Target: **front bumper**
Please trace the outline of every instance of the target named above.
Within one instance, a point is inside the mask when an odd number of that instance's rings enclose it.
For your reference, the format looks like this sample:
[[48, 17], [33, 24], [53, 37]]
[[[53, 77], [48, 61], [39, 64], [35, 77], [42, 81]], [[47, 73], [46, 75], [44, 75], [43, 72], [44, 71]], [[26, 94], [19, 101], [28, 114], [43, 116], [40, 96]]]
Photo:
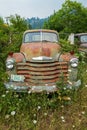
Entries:
[[[51, 92], [55, 92], [59, 89], [57, 85], [55, 84], [47, 85], [49, 84], [34, 86], [36, 85], [29, 85], [29, 83], [23, 82], [20, 83], [16, 82], [6, 82], [8, 83], [4, 83], [6, 89], [18, 92], [25, 92], [29, 91], [33, 93], [34, 92], [39, 92], [37, 93], [45, 91], [50, 93]], [[71, 83], [73, 82], [68, 83], [66, 86], [66, 88], [74, 89], [77, 90], [81, 84], [81, 80], [78, 80], [78, 81]]]

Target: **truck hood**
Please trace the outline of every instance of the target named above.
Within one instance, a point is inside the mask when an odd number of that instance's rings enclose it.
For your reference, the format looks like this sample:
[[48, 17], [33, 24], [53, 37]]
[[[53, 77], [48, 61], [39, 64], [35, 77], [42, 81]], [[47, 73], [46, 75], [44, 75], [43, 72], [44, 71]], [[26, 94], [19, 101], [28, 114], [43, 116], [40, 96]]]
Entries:
[[56, 44], [58, 43], [43, 42], [39, 43], [35, 42], [37, 43], [24, 43], [21, 45], [20, 52], [24, 54], [27, 61], [28, 60], [32, 60], [33, 57], [38, 57], [40, 56], [53, 57], [51, 58], [55, 57], [56, 53], [57, 55], [60, 50], [60, 45]]

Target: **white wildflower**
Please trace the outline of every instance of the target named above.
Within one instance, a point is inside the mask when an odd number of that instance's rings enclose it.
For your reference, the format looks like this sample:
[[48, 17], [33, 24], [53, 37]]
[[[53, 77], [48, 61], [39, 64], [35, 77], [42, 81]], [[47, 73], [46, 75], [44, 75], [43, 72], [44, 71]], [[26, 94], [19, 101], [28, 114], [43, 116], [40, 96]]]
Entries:
[[72, 86], [70, 86], [69, 89], [72, 89]]
[[30, 92], [32, 91], [28, 91], [28, 94], [32, 93]]
[[36, 117], [36, 114], [34, 114], [34, 117]]
[[53, 84], [53, 88], [56, 88], [55, 84], [54, 86]]
[[6, 94], [10, 92], [8, 91], [6, 91]]
[[62, 88], [65, 90], [66, 90], [66, 87]]
[[61, 116], [61, 119], [64, 120], [64, 116]]
[[7, 119], [11, 116], [7, 114], [5, 117], [5, 119]]
[[37, 122], [37, 120], [33, 120], [33, 124], [36, 124]]
[[71, 126], [74, 128], [75, 128], [75, 125]]
[[87, 87], [87, 85], [84, 86]]
[[64, 108], [64, 105], [61, 105], [61, 108]]
[[81, 119], [79, 119], [79, 122], [81, 122]]
[[7, 95], [3, 94], [2, 97], [5, 97]]
[[49, 92], [47, 91], [48, 96], [49, 94]]
[[65, 122], [65, 120], [64, 116], [61, 116], [62, 122]]
[[13, 116], [17, 113], [14, 111], [12, 111], [11, 114]]
[[41, 108], [41, 106], [39, 106], [38, 105], [37, 110], [40, 110]]
[[83, 111], [80, 113], [84, 115], [85, 113], [85, 111]]
[[68, 72], [71, 72], [73, 70], [69, 69], [68, 68]]
[[19, 100], [20, 101], [21, 101], [20, 97]]
[[44, 116], [47, 116], [47, 113], [45, 111]]
[[70, 101], [72, 99], [70, 97], [66, 97], [68, 98], [66, 99]]
[[63, 119], [62, 122], [65, 122], [65, 119]]

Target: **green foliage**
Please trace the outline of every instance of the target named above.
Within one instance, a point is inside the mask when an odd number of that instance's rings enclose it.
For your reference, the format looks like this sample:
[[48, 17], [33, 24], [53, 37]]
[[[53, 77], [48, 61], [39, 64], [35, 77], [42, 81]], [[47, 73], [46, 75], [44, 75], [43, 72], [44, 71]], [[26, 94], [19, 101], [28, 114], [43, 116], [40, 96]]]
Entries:
[[0, 33], [1, 37], [0, 38], [0, 44], [1, 48], [0, 48], [2, 52], [3, 55], [4, 53], [4, 59], [10, 51], [16, 52], [19, 51], [21, 43], [22, 43], [22, 39], [23, 33], [27, 28], [27, 24], [25, 19], [20, 17], [19, 15], [12, 16], [12, 14], [9, 18], [9, 20], [8, 24], [4, 24], [4, 21], [0, 22], [4, 25], [1, 25], [2, 29], [1, 27]]
[[6, 25], [1, 17], [0, 19], [0, 54], [3, 50], [4, 46], [6, 46], [9, 40], [9, 28], [7, 24]]
[[12, 31], [12, 28], [14, 32], [21, 32], [26, 30], [27, 28], [28, 30], [27, 24], [25, 19], [20, 17], [20, 16], [16, 14], [17, 15], [13, 16], [11, 15], [9, 19], [11, 24], [10, 26]]
[[69, 43], [70, 42], [64, 39], [60, 39], [60, 43], [62, 52], [75, 52], [73, 53], [78, 54], [78, 49], [76, 45], [72, 45]]
[[58, 31], [59, 32], [65, 32], [72, 33], [83, 32], [87, 32], [87, 28], [86, 24], [87, 18], [87, 8], [83, 7], [81, 3], [75, 2], [77, 1], [66, 0], [64, 4], [63, 4], [61, 9], [53, 14], [53, 15], [50, 16], [48, 21], [45, 23], [44, 28], [54, 29]]
[[27, 28], [27, 24], [24, 18], [22, 18], [18, 15], [14, 15], [16, 16], [10, 16], [8, 20], [9, 20], [7, 24], [3, 22], [5, 21], [1, 18], [0, 19], [0, 81], [4, 81], [6, 76], [4, 75], [6, 75], [5, 72], [5, 60], [9, 52], [19, 52], [20, 46], [22, 42], [22, 39], [23, 33]]

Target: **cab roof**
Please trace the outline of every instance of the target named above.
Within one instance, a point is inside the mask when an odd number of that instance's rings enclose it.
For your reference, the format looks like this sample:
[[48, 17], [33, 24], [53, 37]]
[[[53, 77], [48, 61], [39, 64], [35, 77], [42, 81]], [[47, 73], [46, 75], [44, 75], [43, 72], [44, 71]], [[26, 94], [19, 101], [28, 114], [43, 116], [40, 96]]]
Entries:
[[41, 32], [39, 31], [44, 32], [49, 32], [53, 33], [51, 32], [58, 34], [58, 32], [54, 30], [44, 29], [34, 29], [32, 30], [26, 30], [24, 33], [24, 34], [30, 32]]

